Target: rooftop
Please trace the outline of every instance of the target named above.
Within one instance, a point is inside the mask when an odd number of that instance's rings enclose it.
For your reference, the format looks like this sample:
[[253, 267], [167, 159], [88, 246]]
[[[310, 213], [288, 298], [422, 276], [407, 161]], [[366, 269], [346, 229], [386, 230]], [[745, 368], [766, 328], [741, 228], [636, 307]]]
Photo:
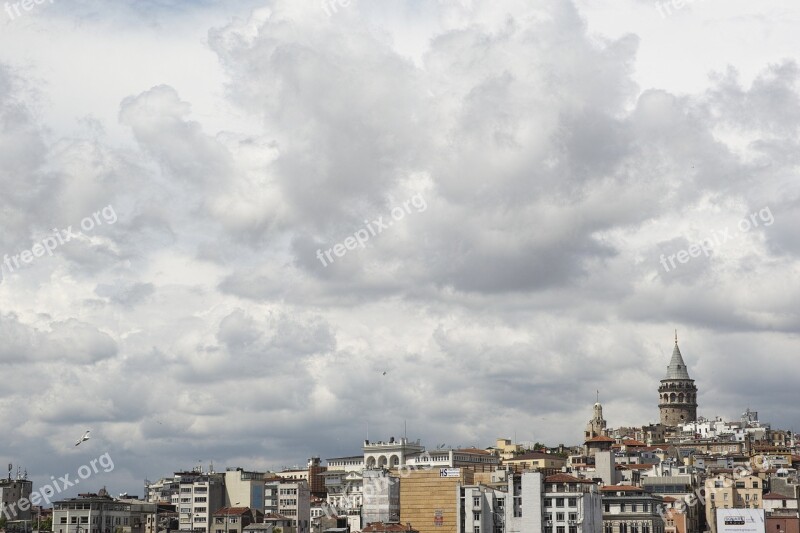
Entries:
[[590, 480], [578, 478], [567, 474], [560, 473], [548, 476], [545, 479], [545, 483], [586, 483], [591, 484], [595, 483]]
[[539, 452], [529, 452], [524, 454], [513, 457], [514, 458], [504, 460], [504, 462], [521, 461], [531, 460], [548, 459], [555, 459], [564, 460], [563, 458], [556, 455]]
[[599, 490], [606, 492], [645, 492], [644, 488], [635, 486], [627, 485], [608, 485], [603, 487]]
[[250, 510], [249, 507], [223, 507], [216, 511], [213, 515], [217, 516], [240, 515], [249, 514]]
[[594, 443], [605, 442], [616, 443], [615, 439], [605, 436], [599, 435], [586, 440], [585, 443]]

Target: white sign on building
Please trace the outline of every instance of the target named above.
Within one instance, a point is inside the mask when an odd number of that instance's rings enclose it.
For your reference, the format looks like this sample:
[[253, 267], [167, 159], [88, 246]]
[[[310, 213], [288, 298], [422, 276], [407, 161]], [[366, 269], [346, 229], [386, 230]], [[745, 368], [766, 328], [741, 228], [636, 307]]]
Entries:
[[460, 468], [440, 468], [440, 477], [446, 478], [449, 477], [459, 477], [460, 475]]
[[765, 516], [764, 509], [724, 509], [717, 508], [717, 533], [765, 533]]

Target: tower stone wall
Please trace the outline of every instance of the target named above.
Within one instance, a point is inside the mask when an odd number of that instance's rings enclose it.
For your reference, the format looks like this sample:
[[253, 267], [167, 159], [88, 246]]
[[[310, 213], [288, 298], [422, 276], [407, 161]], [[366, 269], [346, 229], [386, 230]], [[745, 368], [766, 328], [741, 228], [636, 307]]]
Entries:
[[697, 419], [697, 388], [694, 382], [690, 377], [678, 346], [676, 334], [675, 345], [670, 363], [667, 368], [667, 376], [661, 380], [658, 391], [659, 396], [660, 423], [665, 426], [674, 427]]

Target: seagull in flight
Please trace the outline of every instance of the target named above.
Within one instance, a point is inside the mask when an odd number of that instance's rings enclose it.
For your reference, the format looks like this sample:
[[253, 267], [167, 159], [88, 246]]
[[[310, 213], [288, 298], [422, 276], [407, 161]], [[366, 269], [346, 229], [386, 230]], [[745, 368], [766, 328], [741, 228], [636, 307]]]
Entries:
[[77, 446], [81, 444], [81, 443], [90, 439], [90, 430], [87, 430], [81, 439], [76, 442], [75, 446]]

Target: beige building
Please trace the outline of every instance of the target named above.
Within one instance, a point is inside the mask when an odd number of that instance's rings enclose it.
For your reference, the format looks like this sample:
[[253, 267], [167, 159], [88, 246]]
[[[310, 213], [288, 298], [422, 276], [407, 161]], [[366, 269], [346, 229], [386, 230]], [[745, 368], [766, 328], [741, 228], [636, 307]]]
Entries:
[[400, 523], [407, 524], [422, 533], [456, 533], [459, 521], [459, 501], [457, 497], [459, 486], [474, 485], [474, 476], [471, 469], [459, 468], [444, 468], [429, 470], [416, 470], [405, 473], [400, 482]]
[[705, 480], [706, 512], [706, 520], [708, 528], [712, 533], [717, 533], [716, 520], [716, 508], [722, 508], [729, 509], [742, 508], [763, 509], [762, 495], [763, 487], [762, 480], [755, 475], [738, 476], [733, 473], [724, 472]]
[[502, 461], [503, 465], [511, 467], [514, 471], [518, 472], [535, 469], [541, 470], [546, 469], [560, 469], [566, 465], [567, 459], [557, 455], [539, 452], [530, 452], [517, 456], [512, 459]]
[[498, 438], [496, 442], [496, 446], [487, 450], [499, 456], [501, 460], [511, 459], [517, 455], [525, 452], [524, 448], [521, 444], [512, 443], [512, 439], [502, 438]]
[[228, 468], [224, 474], [225, 498], [225, 503], [228, 507], [247, 508], [264, 512], [264, 482], [266, 475], [262, 472], [258, 472], [246, 471], [241, 468]]

